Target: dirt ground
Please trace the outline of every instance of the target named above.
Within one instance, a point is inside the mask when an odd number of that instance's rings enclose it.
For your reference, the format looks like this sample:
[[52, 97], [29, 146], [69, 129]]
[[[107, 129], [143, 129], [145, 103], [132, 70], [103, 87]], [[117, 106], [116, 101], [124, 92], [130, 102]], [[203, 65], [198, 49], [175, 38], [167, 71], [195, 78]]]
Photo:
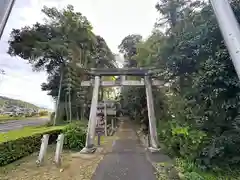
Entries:
[[45, 160], [43, 165], [39, 167], [36, 164], [37, 157], [37, 153], [32, 154], [32, 155], [22, 159], [4, 167], [0, 168], [0, 180], [90, 180], [97, 166], [101, 159], [103, 159], [104, 155], [112, 150], [112, 146], [113, 142], [116, 138], [115, 136], [109, 136], [111, 137], [106, 137], [101, 141], [101, 145], [98, 151], [93, 154], [89, 155], [80, 155], [76, 152], [64, 151], [62, 154], [62, 163], [61, 167], [56, 167], [53, 162], [54, 154], [54, 147], [49, 147]]

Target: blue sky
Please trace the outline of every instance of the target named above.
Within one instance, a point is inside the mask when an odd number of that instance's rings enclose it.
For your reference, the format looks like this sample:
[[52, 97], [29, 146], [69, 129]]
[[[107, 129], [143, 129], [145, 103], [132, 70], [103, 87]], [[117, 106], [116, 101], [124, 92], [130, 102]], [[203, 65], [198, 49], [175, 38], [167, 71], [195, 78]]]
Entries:
[[4, 95], [10, 97], [27, 101], [39, 105], [47, 107], [52, 109], [54, 106], [51, 97], [47, 96], [46, 93], [41, 91], [41, 83], [46, 81], [47, 75], [43, 72], [33, 72], [31, 66], [25, 61], [17, 57], [10, 57], [6, 52], [8, 48], [7, 42], [12, 28], [18, 28], [38, 22], [42, 22], [43, 16], [41, 13], [41, 9], [44, 5], [52, 7], [53, 6], [60, 8], [64, 7], [68, 4], [72, 4], [75, 8], [75, 10], [80, 12], [87, 17], [94, 27], [94, 32], [104, 38], [111, 49], [114, 53], [118, 53], [117, 46], [125, 36], [135, 33], [141, 34], [143, 37], [147, 37], [150, 33], [158, 15], [154, 7], [157, 1], [157, 0], [109, 0], [30, 0], [16, 0], [12, 13], [7, 24], [2, 38], [0, 42], [0, 68], [4, 69], [6, 73], [4, 76], [0, 75], [0, 95]]

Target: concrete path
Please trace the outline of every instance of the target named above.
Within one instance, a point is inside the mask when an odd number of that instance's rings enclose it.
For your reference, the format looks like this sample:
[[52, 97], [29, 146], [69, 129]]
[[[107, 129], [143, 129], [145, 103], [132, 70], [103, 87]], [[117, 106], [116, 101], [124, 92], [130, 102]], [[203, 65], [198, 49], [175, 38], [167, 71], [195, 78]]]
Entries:
[[113, 151], [105, 156], [98, 166], [91, 180], [156, 180], [155, 171], [151, 163], [147, 160], [146, 155], [145, 149], [140, 143], [136, 135], [136, 133], [133, 129], [130, 121], [126, 120], [120, 122], [120, 126], [118, 132], [116, 133], [117, 139], [113, 144]]
[[21, 120], [15, 120], [7, 121], [3, 123], [0, 123], [0, 133], [2, 132], [6, 132], [11, 130], [20, 129], [26, 126], [36, 126], [43, 125], [49, 121], [49, 119], [47, 118], [35, 118], [37, 119]]

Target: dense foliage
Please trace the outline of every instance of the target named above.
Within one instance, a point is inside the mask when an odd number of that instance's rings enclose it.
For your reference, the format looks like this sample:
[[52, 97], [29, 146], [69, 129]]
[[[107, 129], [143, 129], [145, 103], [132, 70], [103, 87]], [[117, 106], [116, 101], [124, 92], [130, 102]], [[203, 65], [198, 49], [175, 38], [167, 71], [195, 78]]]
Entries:
[[[159, 68], [154, 77], [164, 81], [168, 85], [160, 90], [154, 89], [155, 105], [158, 119], [159, 137], [166, 145], [170, 153], [196, 162], [202, 168], [224, 167], [233, 166], [239, 164], [240, 145], [239, 110], [240, 89], [239, 82], [230, 57], [225, 45], [212, 8], [209, 4], [198, 1], [189, 1], [181, 0], [176, 3], [172, 0], [159, 1], [156, 7], [162, 18], [158, 21], [152, 33], [147, 40], [136, 43], [128, 43], [134, 47], [120, 46], [120, 51], [131, 55], [130, 59], [127, 55], [125, 60], [135, 61], [134, 66], [155, 67]], [[136, 114], [144, 118], [142, 111], [146, 107], [144, 90], [129, 90], [123, 90], [122, 95], [123, 99], [127, 99], [129, 108], [133, 108], [137, 107]], [[233, 0], [231, 3], [238, 21], [240, 22], [240, 0]], [[128, 98], [131, 95], [136, 98]], [[137, 109], [142, 106], [141, 110]], [[126, 48], [123, 52], [122, 48]]]

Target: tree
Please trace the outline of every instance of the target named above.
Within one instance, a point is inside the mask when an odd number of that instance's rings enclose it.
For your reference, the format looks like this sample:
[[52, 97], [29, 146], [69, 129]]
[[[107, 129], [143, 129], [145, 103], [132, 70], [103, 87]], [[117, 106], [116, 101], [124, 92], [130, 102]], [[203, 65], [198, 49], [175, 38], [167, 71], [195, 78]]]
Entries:
[[[164, 26], [165, 28], [169, 28], [171, 29], [175, 27], [179, 21], [181, 21], [187, 13], [188, 14], [194, 13], [194, 11], [197, 7], [199, 9], [205, 5], [204, 1], [198, 0], [190, 0], [192, 1], [186, 0], [159, 0], [155, 7], [162, 17], [156, 22], [156, 26]], [[167, 29], [167, 35], [169, 31]]]
[[[36, 23], [31, 27], [27, 26], [21, 29], [13, 29], [9, 43], [10, 46], [8, 51], [10, 55], [18, 56], [29, 61], [35, 69], [41, 69], [45, 68], [48, 73], [52, 73], [61, 63], [66, 64], [74, 57], [73, 53], [77, 48], [86, 54], [85, 51], [93, 51], [93, 48], [96, 41], [95, 37], [91, 31], [92, 28], [86, 17], [82, 16], [81, 13], [73, 13], [73, 6], [69, 6], [65, 9], [59, 11], [55, 8], [50, 8], [44, 7], [43, 12], [47, 17], [45, 24]], [[80, 59], [83, 60], [86, 56]]]
[[137, 34], [131, 34], [133, 35], [129, 35], [124, 38], [118, 47], [120, 53], [123, 53], [125, 59], [126, 67], [136, 67], [137, 65], [137, 63], [133, 56], [135, 56], [137, 52], [137, 48], [136, 45], [142, 40], [142, 36]]
[[116, 68], [117, 66], [116, 62], [115, 57], [108, 46], [104, 39], [100, 36], [97, 36], [97, 40], [96, 53], [97, 64], [94, 66], [97, 68]]
[[[48, 83], [42, 83], [42, 90], [46, 91], [56, 100], [60, 92], [66, 92], [61, 94], [60, 99], [61, 103], [65, 101], [65, 94], [68, 93], [69, 101], [76, 98], [77, 94], [81, 91], [79, 87], [81, 81], [87, 78], [84, 74], [85, 69], [95, 67], [99, 65], [103, 67], [114, 67], [115, 64], [113, 56], [104, 39], [99, 36], [96, 36], [92, 31], [92, 26], [85, 16], [78, 12], [74, 12], [74, 7], [68, 4], [67, 8], [60, 10], [53, 8], [44, 7], [42, 11], [46, 17], [44, 24], [37, 23], [32, 26], [27, 26], [20, 29], [13, 29], [11, 33], [11, 37], [9, 41], [9, 48], [8, 53], [13, 56], [18, 56], [32, 64], [34, 70], [46, 70], [49, 76], [48, 79]], [[66, 70], [72, 67], [74, 67], [75, 77], [71, 74], [66, 79]], [[60, 75], [64, 76], [62, 83], [60, 81]], [[59, 84], [63, 84], [62, 88], [59, 92]], [[64, 91], [67, 85], [69, 91]], [[69, 107], [71, 110], [72, 105], [71, 101]], [[86, 91], [87, 93], [91, 93], [91, 91]]]

